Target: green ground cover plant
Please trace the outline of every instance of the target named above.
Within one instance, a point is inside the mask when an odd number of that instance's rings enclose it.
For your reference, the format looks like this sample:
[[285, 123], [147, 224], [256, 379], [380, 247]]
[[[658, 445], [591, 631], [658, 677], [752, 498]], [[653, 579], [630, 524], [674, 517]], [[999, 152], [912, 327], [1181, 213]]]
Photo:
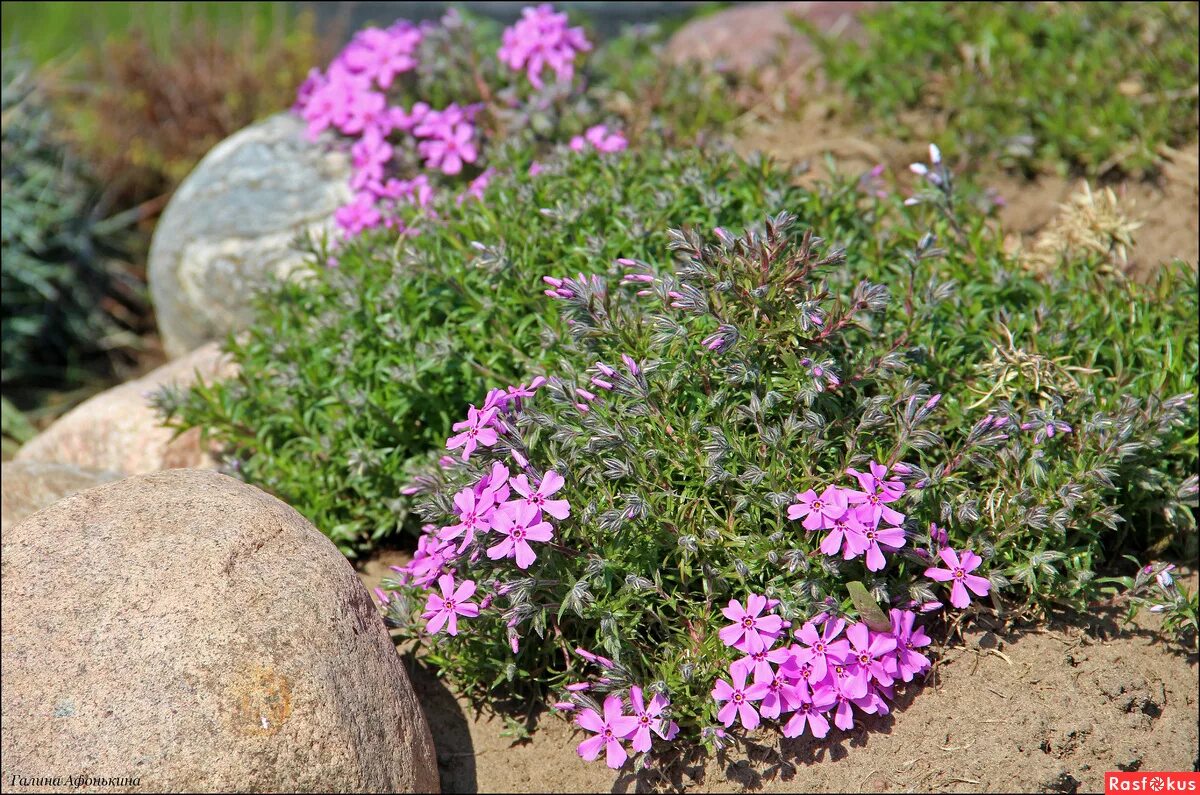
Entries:
[[[668, 147], [728, 115], [719, 77], [654, 68], [662, 35], [641, 28], [601, 48], [595, 63], [582, 57], [594, 48], [583, 30], [545, 6], [530, 10], [502, 35], [496, 24], [457, 11], [418, 26], [405, 21], [361, 31], [324, 71], [316, 69], [299, 89], [297, 107], [313, 136], [332, 130], [353, 155], [355, 200], [334, 214], [340, 234], [317, 246], [315, 279], [264, 299], [262, 322], [231, 348], [244, 367], [240, 384], [165, 398], [163, 407], [180, 426], [199, 425], [227, 444], [245, 477], [285, 496], [351, 554], [404, 526], [416, 533], [402, 489], [415, 461], [428, 457], [446, 435], [456, 407], [494, 378], [512, 378], [547, 355], [541, 340], [547, 307], [528, 291], [551, 261], [591, 272], [623, 247], [640, 251], [663, 237], [667, 225], [741, 224], [788, 196], [790, 175], [712, 148], [675, 153]], [[309, 405], [299, 385], [311, 378], [330, 381], [316, 406]], [[367, 321], [345, 303], [352, 294], [373, 308]], [[290, 344], [295, 332], [333, 347]]]
[[934, 140], [968, 162], [992, 162], [1024, 170], [1072, 171], [1096, 177], [1114, 169], [1135, 174], [1154, 168], [1161, 146], [1179, 146], [1195, 140], [1197, 128], [1198, 11], [1194, 3], [928, 3], [888, 3], [864, 16], [866, 40], [860, 44], [810, 33], [821, 48], [824, 70], [855, 103], [857, 114], [888, 135], [919, 141]]
[[553, 309], [536, 288], [549, 268], [588, 272], [609, 271], [618, 255], [646, 256], [665, 243], [667, 227], [742, 226], [774, 205], [796, 203], [787, 173], [716, 150], [673, 151], [652, 145], [615, 154], [560, 152], [535, 176], [529, 176], [527, 160], [502, 171], [481, 200], [456, 207], [450, 195], [436, 208], [445, 220], [414, 237], [399, 237], [385, 230], [344, 243], [331, 270], [320, 253], [312, 278], [264, 297], [259, 323], [230, 348], [243, 369], [238, 380], [167, 397], [164, 404], [180, 426], [198, 426], [225, 445], [242, 476], [286, 499], [351, 554], [404, 527], [417, 530], [404, 490], [418, 461], [428, 460], [442, 444], [462, 406], [491, 384], [518, 380], [523, 372], [540, 368], [551, 350], [544, 331], [553, 324]]
[[619, 259], [621, 276], [547, 274], [548, 298], [561, 306], [557, 353], [546, 370], [478, 395], [445, 442], [448, 457], [416, 479], [427, 524], [416, 554], [379, 593], [389, 621], [461, 690], [480, 699], [541, 698], [590, 733], [578, 753], [621, 768], [633, 753], [667, 752], [676, 737], [720, 749], [762, 725], [777, 724], [785, 737], [850, 730], [861, 715], [887, 714], [896, 689], [928, 669], [926, 624], [989, 608], [1011, 618], [1086, 607], [1114, 583], [1130, 588], [1132, 603], [1165, 612], [1183, 644], [1195, 644], [1195, 598], [1174, 582], [1168, 565], [1151, 563], [1126, 580], [1097, 577], [1126, 553], [1156, 556], [1194, 546], [1196, 494], [1197, 275], [1179, 262], [1148, 288], [1110, 275], [1097, 256], [1066, 259], [1041, 279], [1005, 253], [1001, 237], [972, 206], [956, 201], [953, 178], [934, 149], [924, 170], [931, 188], [906, 201], [867, 195], [846, 179], [799, 197], [794, 209], [741, 229], [677, 230], [653, 255]]
[[[1146, 285], [1125, 278], [1104, 246], [1046, 245], [1034, 263], [1007, 248], [986, 196], [966, 194], [934, 145], [916, 193], [903, 199], [879, 170], [799, 187], [794, 173], [711, 146], [670, 147], [692, 133], [665, 114], [619, 108], [652, 73], [631, 68], [608, 95], [576, 59], [591, 46], [565, 17], [541, 6], [497, 41], [465, 16], [365, 32], [302, 92], [301, 112], [317, 133], [333, 127], [355, 154], [358, 200], [340, 214], [337, 238], [310, 241], [310, 271], [261, 297], [259, 324], [227, 343], [242, 371], [227, 382], [158, 394], [158, 406], [177, 428], [198, 427], [224, 447], [227, 469], [292, 503], [353, 557], [401, 529], [417, 535], [415, 556], [378, 593], [387, 621], [460, 691], [478, 699], [548, 704], [589, 733], [578, 753], [616, 768], [642, 764], [687, 743], [721, 749], [772, 723], [787, 737], [850, 730], [863, 715], [887, 714], [898, 689], [927, 671], [929, 638], [983, 609], [1014, 620], [1088, 608], [1102, 594], [1167, 614], [1166, 629], [1194, 648], [1197, 602], [1161, 559], [1195, 554], [1200, 282], [1182, 261], [1162, 267]], [[458, 70], [462, 85], [436, 80], [438, 96], [417, 114], [430, 74]], [[681, 82], [680, 96], [712, 87]], [[448, 67], [421, 48], [449, 54]], [[982, 151], [974, 138], [956, 151]]]

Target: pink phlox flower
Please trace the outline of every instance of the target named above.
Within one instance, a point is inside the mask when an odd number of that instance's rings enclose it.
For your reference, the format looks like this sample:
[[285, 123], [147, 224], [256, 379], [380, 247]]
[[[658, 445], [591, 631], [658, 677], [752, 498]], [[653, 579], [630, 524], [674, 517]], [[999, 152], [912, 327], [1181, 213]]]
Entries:
[[602, 153], [613, 153], [626, 150], [628, 143], [621, 131], [610, 131], [606, 125], [600, 124], [589, 128], [585, 133], [585, 139], [598, 151]]
[[838, 638], [845, 626], [845, 620], [840, 618], [832, 621], [826, 621], [820, 634], [812, 622], [805, 623], [795, 635], [804, 646], [792, 646], [797, 664], [811, 662], [813, 669], [813, 676], [816, 681], [822, 680], [826, 677], [830, 663], [844, 663], [849, 658], [850, 644], [845, 638]]
[[[468, 123], [466, 112], [456, 103], [452, 103], [440, 110], [434, 110], [425, 105], [420, 111], [421, 116], [419, 121], [414, 124], [412, 131], [414, 136], [422, 138], [444, 138], [451, 134], [458, 125]], [[413, 108], [413, 112], [417, 112], [418, 106], [424, 103], [416, 103]]]
[[849, 661], [865, 676], [887, 687], [892, 684], [897, 669], [894, 655], [897, 645], [896, 639], [888, 633], [872, 633], [865, 623], [860, 622], [850, 626], [846, 632], [850, 645]]
[[846, 490], [830, 485], [819, 496], [811, 489], [796, 495], [797, 503], [788, 507], [788, 519], [793, 520], [804, 519], [803, 526], [810, 531], [831, 528], [835, 520], [846, 514], [848, 503]]
[[828, 719], [824, 715], [838, 700], [833, 688], [822, 687], [812, 691], [811, 697], [795, 705], [793, 715], [782, 729], [783, 737], [793, 738], [801, 736], [807, 727], [812, 736], [819, 739], [827, 736], [830, 726]]
[[360, 138], [351, 148], [353, 171], [350, 186], [356, 190], [360, 190], [371, 184], [382, 182], [384, 175], [384, 167], [393, 155], [393, 148], [386, 141], [378, 127], [368, 127]]
[[536, 559], [536, 555], [528, 541], [551, 541], [553, 528], [549, 523], [541, 520], [540, 511], [533, 505], [522, 501], [505, 503], [494, 514], [492, 525], [493, 530], [503, 535], [504, 539], [487, 550], [488, 558], [494, 560], [514, 556], [517, 567], [523, 570], [528, 568]]
[[478, 157], [478, 150], [474, 141], [475, 129], [471, 124], [459, 123], [448, 130], [444, 136], [422, 140], [418, 146], [418, 151], [425, 159], [425, 168], [438, 168], [447, 175], [455, 175], [461, 172], [464, 163], [474, 163]]
[[426, 207], [432, 199], [433, 188], [430, 183], [427, 175], [421, 174], [410, 180], [404, 180], [389, 178], [385, 183], [372, 185], [371, 189], [377, 196], [395, 201], [402, 201], [420, 208]]
[[453, 425], [451, 429], [461, 432], [447, 439], [446, 448], [452, 450], [463, 446], [461, 458], [464, 462], [469, 460], [470, 455], [478, 445], [489, 447], [495, 444], [499, 437], [497, 431], [491, 424], [496, 414], [496, 409], [490, 409], [482, 412], [473, 405], [469, 407], [467, 420], [458, 422]]
[[[421, 588], [429, 588], [446, 570], [447, 563], [456, 557], [452, 543], [441, 540], [432, 532], [419, 537], [413, 560], [407, 564], [406, 569], [410, 574], [415, 585]], [[431, 531], [437, 531], [434, 527], [430, 526]]]
[[458, 550], [460, 553], [473, 541], [476, 531], [485, 532], [489, 529], [496, 505], [494, 491], [487, 489], [478, 494], [473, 487], [467, 487], [458, 492], [453, 499], [460, 519], [458, 524], [445, 527], [439, 533], [439, 538], [448, 541], [463, 536], [463, 540]]
[[586, 761], [594, 761], [602, 750], [606, 750], [606, 764], [613, 769], [619, 769], [629, 756], [620, 741], [635, 733], [638, 727], [638, 718], [624, 714], [621, 696], [613, 693], [606, 698], [603, 705], [603, 717], [590, 708], [579, 711], [575, 721], [580, 727], [597, 735], [580, 743], [576, 752]]
[[531, 485], [526, 475], [522, 474], [511, 480], [512, 488], [525, 498], [525, 502], [559, 520], [565, 519], [571, 514], [568, 500], [552, 500], [547, 498], [559, 491], [565, 484], [565, 480], [556, 472], [551, 470], [547, 472], [535, 490]]
[[850, 509], [866, 529], [876, 528], [882, 523], [894, 526], [900, 526], [904, 521], [905, 515], [897, 511], [884, 502], [880, 494], [874, 493], [850, 492], [850, 495], [859, 495], [863, 498]]
[[734, 623], [721, 629], [718, 634], [721, 640], [727, 645], [749, 654], [770, 647], [783, 629], [783, 620], [779, 616], [771, 614], [761, 615], [767, 604], [766, 597], [755, 594], [749, 594], [745, 608], [739, 600], [732, 599], [721, 612]]
[[770, 678], [774, 676], [775, 670], [772, 666], [777, 665], [781, 666], [791, 658], [791, 651], [785, 647], [779, 647], [774, 649], [764, 648], [736, 660], [730, 666], [731, 671], [734, 667], [746, 668], [747, 676], [757, 678], [761, 677]]
[[426, 631], [434, 635], [445, 626], [450, 635], [457, 635], [457, 616], [472, 617], [479, 616], [479, 605], [466, 601], [475, 593], [476, 585], [473, 580], [465, 580], [456, 588], [453, 576], [447, 573], [437, 579], [442, 594], [430, 593], [422, 618], [427, 619]]
[[519, 410], [522, 406], [524, 400], [534, 396], [538, 388], [546, 383], [547, 379], [542, 376], [535, 376], [528, 385], [522, 383], [515, 386], [510, 385], [507, 389], [507, 400], [510, 405]]
[[968, 589], [977, 596], [986, 596], [990, 589], [990, 583], [986, 578], [971, 574], [982, 562], [982, 558], [966, 549], [960, 555], [948, 546], [939, 551], [939, 555], [948, 568], [927, 568], [924, 573], [926, 577], [941, 582], [952, 582], [950, 603], [961, 610], [970, 604], [971, 599]]
[[781, 672], [773, 672], [770, 665], [754, 667], [754, 683], [759, 684], [767, 684], [768, 692], [763, 697], [759, 706], [759, 711], [762, 717], [772, 720], [778, 719], [780, 715], [793, 709], [792, 699], [797, 695], [796, 688], [789, 683], [785, 675]]
[[551, 5], [542, 4], [535, 7], [526, 7], [522, 13], [522, 18], [503, 32], [502, 43], [497, 54], [500, 61], [515, 71], [524, 70], [531, 84], [539, 90], [543, 88], [542, 72], [550, 66], [559, 82], [569, 81], [574, 75], [574, 61], [577, 54], [591, 49], [592, 45], [586, 38], [582, 28], [570, 27], [566, 13], [555, 13]]
[[852, 657], [846, 662], [831, 663], [828, 669], [827, 676], [817, 686], [836, 688], [846, 693], [852, 698], [860, 698], [866, 695], [870, 677], [856, 665]]
[[637, 728], [631, 736], [631, 745], [634, 750], [640, 752], [648, 751], [652, 744], [651, 731], [669, 742], [678, 732], [678, 725], [672, 721], [668, 723], [661, 715], [670, 703], [662, 694], [655, 694], [648, 704], [645, 703], [642, 688], [633, 685], [630, 689], [630, 703], [634, 718], [637, 720]]
[[305, 79], [300, 85], [297, 90], [296, 100], [291, 109], [294, 113], [301, 114], [314, 93], [325, 83], [325, 78], [323, 73], [318, 67], [312, 67], [308, 73]]
[[824, 554], [831, 556], [843, 553], [844, 559], [849, 560], [859, 556], [866, 550], [867, 546], [864, 527], [857, 517], [855, 512], [847, 510], [842, 516], [833, 521], [826, 535], [819, 546], [819, 550]]
[[831, 689], [835, 700], [834, 725], [843, 730], [848, 731], [853, 728], [853, 705], [865, 711], [872, 707], [873, 703], [867, 681], [863, 678], [861, 690], [851, 688], [851, 679], [844, 679], [832, 684]]
[[393, 130], [399, 130], [403, 132], [414, 132], [415, 128], [419, 126], [431, 112], [430, 106], [424, 102], [416, 102], [408, 111], [395, 105], [387, 110], [389, 124]]
[[800, 646], [793, 644], [789, 649], [790, 657], [780, 667], [779, 672], [787, 681], [789, 688], [787, 692], [788, 697], [792, 703], [799, 703], [810, 698], [811, 691], [816, 684], [822, 681], [823, 677], [816, 676], [814, 665], [811, 656], [806, 656]]
[[316, 141], [320, 134], [328, 128], [338, 126], [346, 119], [353, 95], [358, 89], [350, 80], [333, 79], [323, 75], [315, 79], [311, 75], [308, 84], [307, 95], [301, 114], [307, 124], [307, 136], [310, 141]]
[[871, 571], [878, 571], [883, 569], [887, 563], [880, 547], [885, 547], [891, 551], [897, 550], [905, 544], [905, 533], [900, 527], [887, 527], [883, 528], [868, 528], [862, 532], [865, 540], [866, 568]]
[[754, 730], [760, 723], [759, 715], [751, 702], [762, 700], [769, 692], [769, 686], [765, 683], [756, 682], [747, 686], [745, 669], [740, 668], [735, 671], [731, 670], [731, 683], [718, 678], [711, 695], [718, 703], [725, 702], [716, 717], [727, 729], [739, 718], [743, 727], [748, 730]]
[[508, 401], [508, 396], [506, 391], [501, 388], [493, 388], [488, 391], [482, 406], [482, 410], [496, 409], [500, 410], [504, 409]]
[[923, 627], [914, 627], [916, 614], [908, 610], [891, 609], [890, 614], [892, 625], [891, 635], [896, 639], [896, 652], [897, 674], [902, 681], [909, 682], [918, 674], [930, 667], [930, 660], [917, 649], [930, 645], [931, 641], [925, 634]]
[[456, 200], [456, 205], [461, 206], [462, 202], [469, 198], [482, 200], [485, 191], [495, 174], [495, 170], [489, 167], [480, 174], [468, 184], [468, 188]]
[[347, 237], [355, 236], [367, 229], [378, 226], [382, 220], [382, 215], [376, 206], [374, 197], [368, 192], [358, 192], [355, 197], [354, 201], [337, 209], [334, 214], [335, 223], [345, 231]]
[[367, 128], [378, 125], [387, 121], [390, 115], [387, 111], [387, 105], [385, 96], [378, 92], [367, 90], [360, 90], [350, 94], [343, 117], [335, 123], [337, 127], [342, 133], [349, 135], [357, 135], [363, 133]]
[[868, 472], [860, 472], [852, 468], [846, 469], [847, 473], [855, 477], [863, 491], [851, 491], [849, 496], [851, 504], [858, 504], [866, 501], [866, 495], [873, 494], [878, 496], [880, 502], [887, 503], [894, 502], [902, 496], [905, 490], [905, 486], [903, 482], [897, 479], [887, 480], [888, 468], [874, 461], [870, 461]]
[[872, 683], [864, 700], [859, 706], [866, 714], [886, 715], [890, 713], [888, 701], [894, 699], [894, 688], [890, 686], [885, 686], [878, 683]]
[[422, 38], [421, 32], [411, 25], [397, 26], [384, 30], [372, 27], [361, 30], [340, 56], [348, 69], [365, 75], [378, 83], [381, 88], [388, 88], [397, 75], [414, 69], [417, 64], [415, 52]]

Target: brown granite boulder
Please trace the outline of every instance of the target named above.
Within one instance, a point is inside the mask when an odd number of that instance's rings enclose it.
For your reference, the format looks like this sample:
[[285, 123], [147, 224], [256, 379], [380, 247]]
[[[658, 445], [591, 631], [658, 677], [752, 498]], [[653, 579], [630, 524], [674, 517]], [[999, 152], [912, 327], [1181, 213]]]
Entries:
[[192, 429], [177, 437], [174, 430], [162, 426], [160, 417], [149, 401], [149, 395], [168, 384], [184, 386], [194, 383], [198, 377], [206, 381], [229, 377], [236, 373], [236, 367], [229, 357], [221, 353], [216, 343], [210, 343], [139, 378], [125, 383], [94, 396], [60, 418], [19, 450], [14, 460], [67, 463], [87, 468], [109, 470], [130, 475], [175, 468], [213, 468], [215, 464], [207, 448], [202, 445], [198, 429]]
[[784, 48], [785, 62], [796, 63], [812, 55], [812, 45], [789, 21], [788, 16], [802, 17], [826, 34], [856, 38], [862, 34], [858, 14], [875, 3], [865, 2], [833, 2], [815, 0], [808, 2], [782, 2], [740, 3], [732, 7], [691, 21], [673, 35], [667, 46], [667, 57], [677, 63], [696, 61], [744, 74], [753, 72], [766, 64]]
[[49, 463], [30, 461], [11, 461], [0, 464], [0, 527], [4, 533], [12, 526], [29, 515], [49, 506], [65, 497], [94, 486], [120, 479], [123, 475], [109, 471], [85, 469], [71, 464]]
[[41, 780], [31, 790], [74, 789], [45, 784], [47, 776], [133, 777], [104, 791], [437, 791], [438, 775], [432, 739], [404, 668], [370, 596], [337, 548], [293, 509], [256, 488], [209, 470], [173, 470], [123, 479], [70, 496], [9, 529], [2, 554], [3, 678], [0, 765], [7, 791], [21, 791], [21, 781]]

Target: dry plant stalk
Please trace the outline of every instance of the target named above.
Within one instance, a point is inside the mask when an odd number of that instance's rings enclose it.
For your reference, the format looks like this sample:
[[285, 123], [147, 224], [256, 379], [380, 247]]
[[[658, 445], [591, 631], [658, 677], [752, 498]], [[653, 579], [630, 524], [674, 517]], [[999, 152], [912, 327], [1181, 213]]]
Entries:
[[1129, 254], [1135, 243], [1134, 232], [1143, 224], [1129, 215], [1133, 205], [1129, 201], [1123, 208], [1112, 188], [1094, 192], [1085, 180], [1076, 192], [1061, 206], [1058, 214], [1038, 235], [1031, 246], [1021, 254], [1020, 260], [1025, 267], [1038, 274], [1048, 273], [1067, 257], [1097, 256], [1101, 259], [1101, 272], [1124, 275], [1130, 271]]

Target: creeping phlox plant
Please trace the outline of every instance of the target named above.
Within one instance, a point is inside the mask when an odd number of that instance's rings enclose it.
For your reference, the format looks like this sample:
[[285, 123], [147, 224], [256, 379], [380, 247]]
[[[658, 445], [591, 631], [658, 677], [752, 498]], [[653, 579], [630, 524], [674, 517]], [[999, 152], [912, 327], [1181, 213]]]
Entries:
[[[628, 144], [621, 131], [599, 122], [585, 126], [584, 119], [595, 114], [584, 98], [582, 81], [576, 80], [576, 61], [593, 48], [582, 28], [570, 26], [566, 15], [545, 4], [524, 9], [521, 19], [504, 31], [497, 49], [482, 24], [451, 9], [439, 22], [412, 23], [402, 19], [385, 29], [370, 27], [359, 32], [323, 73], [315, 68], [300, 88], [294, 109], [305, 119], [310, 139], [332, 129], [351, 145], [353, 201], [335, 212], [335, 221], [348, 237], [381, 225], [402, 233], [415, 233], [433, 211], [431, 201], [439, 189], [457, 191], [456, 203], [481, 198], [494, 173], [489, 153], [497, 139], [567, 143], [573, 151], [618, 152]], [[541, 166], [534, 160], [529, 166], [535, 173]]]
[[543, 169], [532, 177], [525, 168], [499, 169], [485, 200], [454, 207], [452, 195], [433, 200], [443, 217], [415, 237], [380, 229], [344, 242], [337, 251], [338, 268], [324, 267], [326, 252], [316, 248], [311, 279], [290, 281], [260, 298], [258, 322], [228, 345], [242, 369], [236, 380], [165, 393], [161, 405], [187, 427], [201, 426], [224, 446], [229, 472], [286, 499], [350, 555], [399, 530], [417, 535], [421, 522], [412, 513], [413, 500], [402, 493], [418, 466], [435, 460], [462, 407], [492, 386], [545, 370], [556, 349], [557, 308], [534, 288], [551, 263], [574, 271], [601, 268], [619, 277], [618, 256], [647, 256], [666, 247], [666, 227], [744, 225], [776, 205], [800, 206], [805, 195], [790, 174], [712, 147], [673, 150], [642, 137], [642, 146], [615, 153], [561, 151], [541, 161]]
[[[616, 298], [599, 276], [545, 277], [547, 295], [560, 303], [583, 365], [564, 359], [559, 374], [491, 392], [455, 426], [439, 469], [420, 477], [412, 488], [429, 493], [431, 518], [414, 558], [380, 596], [392, 623], [431, 643], [429, 653], [451, 671], [494, 669], [495, 682], [476, 677], [479, 687], [525, 678], [559, 693], [555, 706], [593, 735], [578, 750], [588, 760], [603, 754], [612, 768], [678, 734], [720, 746], [736, 724], [749, 731], [765, 720], [777, 723], [787, 737], [853, 727], [855, 713], [886, 714], [897, 682], [909, 682], [929, 666], [917, 614], [943, 608], [934, 591], [944, 583], [952, 605], [964, 607], [993, 588], [971, 548], [951, 548], [947, 533], [908, 507], [929, 476], [900, 458], [930, 444], [920, 429], [941, 401], [920, 384], [890, 380], [896, 362], [877, 361], [869, 319], [887, 305], [886, 289], [864, 281], [846, 299], [833, 295], [819, 275], [844, 259], [810, 234], [791, 235], [792, 217], [784, 214], [739, 238], [718, 227], [713, 247], [691, 234], [672, 233], [681, 261], [673, 276], [659, 276], [647, 263], [623, 258], [625, 290], [655, 302], [647, 311]], [[1002, 442], [1007, 418], [987, 415], [969, 444], [981, 449]], [[836, 427], [838, 444], [812, 435], [825, 425]], [[507, 646], [512, 657], [497, 660], [496, 648]]]
[[[934, 235], [898, 227], [901, 240], [889, 286], [854, 276], [869, 256], [827, 244], [786, 212], [738, 235], [718, 226], [706, 242], [696, 230], [671, 232], [674, 268], [633, 258], [617, 258], [623, 277], [547, 275], [544, 292], [559, 305], [564, 349], [542, 376], [489, 393], [454, 426], [442, 461], [413, 482], [429, 520], [415, 556], [380, 593], [389, 622], [424, 645], [427, 657], [469, 694], [520, 692], [546, 698], [590, 734], [579, 753], [620, 767], [631, 752], [666, 750], [673, 735], [719, 748], [767, 722], [787, 736], [849, 729], [860, 716], [888, 712], [896, 684], [917, 680], [928, 665], [923, 619], [988, 606], [1030, 615], [1056, 604], [1082, 605], [1098, 591], [1094, 570], [1134, 536], [1111, 531], [1153, 505], [1159, 521], [1189, 529], [1196, 477], [1187, 477], [1189, 394], [1163, 398], [1102, 356], [1079, 367], [1083, 341], [1068, 332], [1084, 319], [1067, 303], [1056, 317], [1037, 309], [1045, 293], [1012, 263], [975, 256], [972, 272], [994, 291], [941, 281], [967, 247], [980, 246], [979, 228], [954, 218], [949, 200], [929, 220], [955, 244], [939, 250]], [[1025, 330], [1025, 304], [1044, 348], [1035, 354], [990, 338], [997, 299], [1013, 308], [1005, 320]], [[1145, 299], [1122, 284], [1123, 305], [1140, 312]], [[1194, 330], [1186, 332], [1181, 363], [1196, 360]], [[1186, 366], [1162, 383], [1187, 383]], [[1097, 286], [1092, 301], [1107, 302], [1107, 288]]]

